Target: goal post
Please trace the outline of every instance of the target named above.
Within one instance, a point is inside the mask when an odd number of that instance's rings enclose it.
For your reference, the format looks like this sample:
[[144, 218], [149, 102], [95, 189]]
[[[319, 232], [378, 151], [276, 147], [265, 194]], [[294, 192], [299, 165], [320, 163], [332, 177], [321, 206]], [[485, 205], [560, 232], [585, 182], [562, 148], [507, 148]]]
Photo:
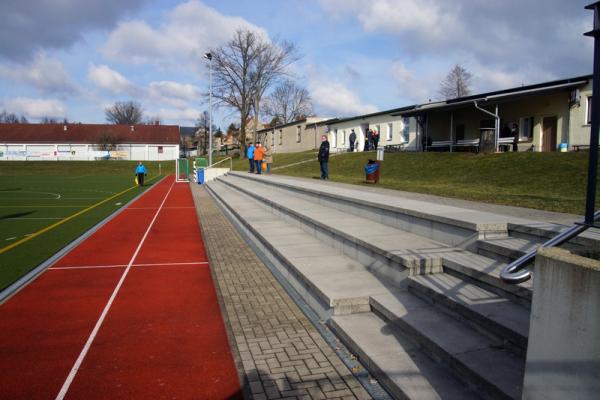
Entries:
[[190, 175], [189, 167], [189, 163], [188, 159], [184, 158], [180, 158], [176, 160], [176, 182], [189, 182], [189, 173]]

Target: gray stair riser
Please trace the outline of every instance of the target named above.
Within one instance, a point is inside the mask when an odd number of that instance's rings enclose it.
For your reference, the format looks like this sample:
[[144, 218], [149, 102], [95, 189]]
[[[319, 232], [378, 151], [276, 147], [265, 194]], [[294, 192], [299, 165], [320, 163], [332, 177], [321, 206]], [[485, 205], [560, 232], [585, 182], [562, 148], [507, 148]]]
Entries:
[[528, 338], [501, 325], [473, 311], [467, 307], [416, 282], [409, 279], [407, 283], [409, 291], [429, 303], [434, 305], [468, 323], [475, 326], [478, 331], [500, 339], [505, 342], [510, 342], [516, 349], [521, 356], [525, 356]]
[[[268, 185], [278, 191], [292, 193], [299, 198], [357, 216], [367, 218], [379, 223], [440, 242], [450, 246], [459, 246], [463, 243], [472, 239], [487, 239], [504, 237], [508, 235], [506, 226], [496, 227], [498, 228], [477, 231], [476, 227], [470, 227], [462, 221], [458, 221], [447, 218], [429, 216], [418, 212], [391, 207], [387, 208], [377, 203], [362, 203], [352, 199], [339, 196], [333, 196], [320, 192], [315, 192], [279, 183], [260, 181], [261, 184]], [[252, 177], [235, 175], [236, 178], [247, 179], [257, 183]]]
[[[275, 215], [300, 228], [349, 257], [357, 260], [376, 275], [398, 286], [402, 285], [405, 278], [410, 275], [442, 272], [441, 258], [435, 258], [415, 260], [411, 258], [407, 258], [390, 253], [360, 239], [346, 234], [308, 217], [263, 198], [259, 203], [263, 207]], [[225, 180], [221, 180], [233, 189], [251, 196], [253, 195], [242, 188], [236, 186]]]
[[[541, 244], [553, 238], [560, 233], [556, 230], [548, 230], [529, 226], [514, 224], [508, 224], [509, 230], [511, 236], [517, 237], [537, 242]], [[600, 239], [596, 233], [592, 234], [589, 230], [574, 238], [561, 247], [576, 250], [574, 251], [585, 249], [593, 249], [600, 252]]]
[[[497, 294], [514, 302], [527, 309], [531, 309], [532, 291], [517, 285], [506, 284], [498, 278], [488, 275], [482, 274], [474, 275], [472, 270], [467, 267], [457, 268], [454, 264], [451, 268], [444, 264], [444, 272], [460, 279], [468, 283], [470, 283]], [[469, 270], [466, 274], [465, 270]]]
[[418, 345], [426, 353], [434, 360], [447, 366], [450, 371], [459, 379], [463, 381], [468, 386], [472, 386], [476, 387], [478, 392], [488, 399], [497, 399], [514, 400], [493, 383], [484, 378], [459, 359], [442, 348], [401, 319], [397, 318], [384, 307], [376, 301], [371, 299], [372, 311], [386, 321], [394, 325], [403, 334]]
[[[335, 312], [334, 308], [330, 305], [328, 299], [296, 270], [291, 263], [287, 262], [284, 257], [274, 251], [268, 241], [263, 238], [261, 234], [250, 225], [245, 222], [244, 218], [228, 206], [226, 201], [217, 193], [207, 186], [208, 191], [241, 234], [263, 261], [275, 276], [282, 279], [289, 284], [299, 297], [303, 299], [315, 312], [320, 318], [326, 320], [330, 318]], [[369, 307], [363, 307], [367, 312]]]
[[368, 354], [363, 351], [361, 347], [357, 345], [355, 341], [342, 329], [339, 326], [333, 319], [330, 319], [327, 324], [330, 329], [353, 354], [356, 355], [361, 362], [369, 372], [395, 399], [417, 400], [419, 399], [412, 399], [401, 390], [388, 376], [374, 361]]
[[477, 249], [476, 253], [486, 257], [494, 259], [508, 264], [517, 259], [527, 253], [520, 251], [516, 250], [507, 248], [493, 244], [489, 242], [479, 241], [477, 245]]
[[[581, 243], [577, 243], [572, 241], [562, 244], [560, 247], [575, 253], [577, 254], [581, 254], [588, 257], [596, 258], [600, 251], [599, 243], [591, 240], [584, 241], [582, 242], [587, 242], [587, 245]], [[554, 236], [541, 238], [538, 236], [531, 235], [517, 230], [512, 230], [509, 236], [513, 237], [528, 240], [537, 243], [542, 244], [548, 240], [549, 240]]]

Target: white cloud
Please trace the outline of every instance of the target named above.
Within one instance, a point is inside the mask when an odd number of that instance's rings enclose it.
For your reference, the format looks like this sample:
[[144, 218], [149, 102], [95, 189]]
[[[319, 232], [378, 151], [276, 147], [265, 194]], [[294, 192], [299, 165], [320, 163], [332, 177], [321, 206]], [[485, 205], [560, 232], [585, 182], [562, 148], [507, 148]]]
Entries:
[[66, 94], [75, 94], [79, 93], [79, 89], [69, 75], [60, 60], [48, 57], [42, 52], [37, 54], [35, 58], [25, 65], [19, 64], [0, 64], [0, 77], [11, 80], [28, 84], [45, 94], [55, 94], [59, 93]]
[[125, 94], [134, 95], [139, 92], [135, 85], [118, 72], [105, 65], [101, 65], [97, 66], [93, 64], [89, 66], [88, 73], [88, 78], [94, 85], [111, 93], [116, 94]]
[[150, 82], [149, 88], [150, 96], [159, 99], [165, 97], [173, 98], [191, 101], [197, 101], [201, 94], [200, 89], [196, 86], [189, 84], [185, 84], [172, 81], [158, 81], [156, 82]]
[[313, 102], [324, 114], [331, 114], [341, 116], [347, 116], [371, 113], [377, 111], [377, 107], [362, 103], [358, 95], [339, 82], [319, 79], [309, 82], [309, 88]]
[[231, 38], [234, 32], [240, 28], [252, 30], [266, 37], [266, 31], [239, 17], [225, 16], [213, 9], [196, 0], [192, 0], [181, 4], [167, 14], [164, 22], [158, 27], [150, 26], [147, 22], [137, 20], [121, 23], [110, 35], [102, 50], [103, 54], [110, 59], [135, 63], [146, 63], [164, 66], [186, 66], [186, 63], [193, 68], [203, 63], [202, 56], [208, 49], [224, 43]]
[[200, 110], [192, 108], [186, 108], [182, 109], [161, 109], [156, 113], [152, 113], [155, 114], [162, 120], [168, 120], [181, 121], [186, 122], [192, 124], [197, 120], [201, 112]]
[[40, 119], [44, 117], [55, 118], [65, 118], [67, 114], [66, 109], [63, 103], [57, 100], [37, 99], [21, 97], [16, 97], [18, 98], [6, 99], [0, 102], [2, 108], [8, 112], [26, 116], [27, 118]]

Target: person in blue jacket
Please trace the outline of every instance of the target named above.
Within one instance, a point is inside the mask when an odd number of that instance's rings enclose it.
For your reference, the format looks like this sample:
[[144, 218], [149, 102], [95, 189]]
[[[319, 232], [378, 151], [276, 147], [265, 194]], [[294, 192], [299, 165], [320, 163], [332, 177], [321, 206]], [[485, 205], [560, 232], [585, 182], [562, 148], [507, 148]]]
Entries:
[[254, 155], [255, 147], [253, 143], [250, 143], [247, 149], [247, 151], [246, 155], [248, 160], [249, 160], [249, 164], [250, 168], [249, 169], [249, 173], [254, 173], [255, 165], [254, 159]]
[[139, 187], [143, 186], [144, 182], [144, 178], [147, 174], [147, 171], [145, 167], [141, 161], [139, 161], [138, 165], [136, 168], [135, 173], [137, 177]]

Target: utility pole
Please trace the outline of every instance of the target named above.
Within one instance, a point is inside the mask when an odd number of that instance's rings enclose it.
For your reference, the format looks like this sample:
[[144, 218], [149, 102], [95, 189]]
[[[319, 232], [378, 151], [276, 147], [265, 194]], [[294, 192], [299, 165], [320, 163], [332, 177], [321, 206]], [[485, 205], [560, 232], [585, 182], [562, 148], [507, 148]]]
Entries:
[[593, 87], [592, 92], [593, 98], [591, 114], [591, 124], [589, 156], [586, 206], [585, 225], [594, 226], [595, 221], [594, 219], [596, 195], [599, 134], [600, 112], [600, 20], [600, 0], [585, 7], [585, 9], [594, 10], [594, 21], [593, 30], [584, 34], [586, 36], [594, 37], [594, 46]]
[[212, 166], [212, 55], [209, 51], [203, 56], [209, 60], [209, 128], [208, 161], [208, 167]]

